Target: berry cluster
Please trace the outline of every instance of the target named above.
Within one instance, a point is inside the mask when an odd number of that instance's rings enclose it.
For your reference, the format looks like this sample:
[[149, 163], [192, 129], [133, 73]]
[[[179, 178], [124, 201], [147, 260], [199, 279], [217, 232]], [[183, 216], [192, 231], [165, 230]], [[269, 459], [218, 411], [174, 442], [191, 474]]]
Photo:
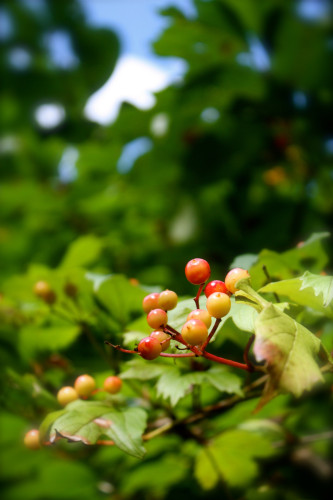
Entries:
[[[103, 390], [111, 394], [116, 394], [122, 389], [122, 381], [120, 377], [116, 376], [110, 376], [105, 379], [103, 385], [103, 389], [97, 389], [95, 379], [91, 376], [87, 374], [78, 376], [74, 382], [74, 386], [65, 386], [60, 389], [57, 394], [57, 399], [59, 403], [63, 407], [72, 402], [80, 398], [85, 399], [98, 392]], [[35, 450], [40, 448], [41, 446], [39, 430], [35, 429], [32, 429], [26, 433], [24, 439], [24, 443], [27, 448]]]
[[[178, 298], [174, 291], [166, 290], [160, 293], [151, 293], [143, 299], [143, 309], [147, 316], [148, 325], [153, 329], [152, 333], [140, 341], [135, 350], [126, 350], [118, 346], [111, 345], [122, 352], [137, 353], [147, 360], [153, 360], [159, 356], [170, 357], [183, 357], [202, 356], [213, 361], [238, 367], [250, 371], [252, 367], [246, 358], [246, 364], [239, 363], [216, 356], [206, 351], [206, 347], [216, 331], [223, 317], [227, 315], [231, 307], [230, 296], [237, 291], [236, 284], [240, 279], [249, 278], [249, 272], [240, 268], [234, 268], [227, 274], [224, 281], [215, 280], [207, 283], [211, 273], [210, 265], [205, 259], [195, 258], [186, 263], [185, 274], [189, 282], [200, 287], [194, 300], [197, 308], [190, 312], [180, 333], [168, 324], [168, 312], [177, 306]], [[178, 344], [185, 346], [182, 350], [188, 351], [181, 353], [166, 353], [171, 341], [176, 341], [176, 347], [180, 349]], [[203, 290], [207, 298], [206, 309], [200, 309], [199, 300]], [[216, 321], [209, 332], [213, 317]]]

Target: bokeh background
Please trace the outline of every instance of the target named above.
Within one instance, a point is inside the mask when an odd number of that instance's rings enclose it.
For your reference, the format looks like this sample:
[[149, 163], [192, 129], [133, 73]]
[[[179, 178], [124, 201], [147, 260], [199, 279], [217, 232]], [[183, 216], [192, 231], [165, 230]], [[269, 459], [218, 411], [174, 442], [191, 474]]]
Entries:
[[[185, 262], [198, 256], [208, 260], [223, 277], [236, 255], [255, 254], [266, 248], [281, 252], [309, 238], [312, 233], [332, 231], [333, 213], [333, 22], [332, 2], [328, 0], [160, 0], [2, 0], [0, 4], [0, 64], [1, 68], [0, 123], [0, 285], [13, 275], [24, 273], [33, 262], [54, 268], [61, 262], [69, 245], [79, 237], [87, 237], [98, 258], [88, 263], [93, 271], [123, 274], [146, 285], [166, 287], [191, 294], [191, 286], [182, 279]], [[71, 463], [70, 472], [90, 492], [84, 469]], [[45, 492], [25, 486], [25, 498], [46, 500]], [[78, 498], [82, 493], [79, 487], [70, 497], [66, 490], [46, 498]], [[107, 485], [100, 484], [101, 496], [111, 494]], [[101, 453], [93, 467], [105, 467]], [[187, 484], [186, 491], [200, 496], [193, 485]], [[20, 493], [7, 491], [8, 499], [20, 498]], [[151, 498], [164, 497], [158, 487]], [[165, 469], [173, 467], [166, 460]], [[45, 483], [51, 478], [46, 471]]]

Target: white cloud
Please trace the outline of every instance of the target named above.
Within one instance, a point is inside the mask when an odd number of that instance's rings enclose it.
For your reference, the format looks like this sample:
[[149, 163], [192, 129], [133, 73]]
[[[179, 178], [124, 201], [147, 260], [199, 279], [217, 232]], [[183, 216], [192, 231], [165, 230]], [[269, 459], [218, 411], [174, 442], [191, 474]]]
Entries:
[[96, 92], [88, 99], [85, 109], [85, 114], [87, 118], [105, 125], [114, 122], [118, 115], [121, 103], [125, 101], [130, 103], [140, 109], [149, 109], [154, 105], [156, 100], [153, 93], [161, 90], [167, 86], [174, 78], [170, 71], [164, 70], [149, 62], [140, 58], [131, 55], [127, 55], [120, 58], [113, 73], [107, 82]]

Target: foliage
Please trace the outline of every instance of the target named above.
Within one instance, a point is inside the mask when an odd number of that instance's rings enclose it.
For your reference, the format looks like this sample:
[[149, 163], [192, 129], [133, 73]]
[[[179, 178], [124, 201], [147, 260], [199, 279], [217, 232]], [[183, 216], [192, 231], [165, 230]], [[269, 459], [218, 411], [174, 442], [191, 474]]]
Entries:
[[[77, 0], [39, 2], [4, 0], [0, 8], [0, 20], [8, 19], [7, 34], [0, 34], [1, 112], [0, 257], [3, 269], [0, 281], [0, 371], [2, 379], [0, 423], [0, 477], [3, 500], [87, 499], [116, 498], [128, 499], [231, 498], [249, 500], [316, 500], [330, 482], [331, 403], [333, 332], [331, 245], [327, 245], [332, 213], [332, 165], [330, 107], [332, 103], [331, 20], [302, 19], [298, 1], [194, 0], [197, 16], [189, 19], [174, 7], [162, 11], [169, 24], [153, 46], [157, 55], [181, 57], [188, 65], [184, 78], [157, 94], [154, 108], [143, 112], [124, 102], [117, 122], [106, 127], [90, 121], [83, 115], [87, 100], [110, 76], [121, 50], [112, 30], [90, 27]], [[185, 261], [199, 255], [210, 261], [214, 276], [221, 280], [229, 268], [240, 267], [250, 270], [251, 282], [241, 281], [229, 314], [223, 318], [207, 349], [211, 354], [243, 363], [243, 356], [254, 339], [247, 361], [254, 371], [218, 364], [204, 356], [175, 359], [160, 357], [151, 362], [109, 347], [104, 340], [131, 350], [150, 330], [141, 309], [145, 294], [168, 287], [182, 294], [177, 308], [169, 313], [169, 324], [180, 330], [193, 306], [193, 287], [182, 278]], [[99, 391], [61, 408], [55, 394], [85, 372], [94, 376]], [[122, 170], [120, 159], [124, 146], [141, 136], [149, 139], [152, 149]], [[45, 127], [35, 117], [40, 105], [58, 105], [63, 117], [57, 126]], [[31, 428], [39, 428], [44, 444], [39, 451], [24, 449], [23, 436]], [[57, 299], [50, 305], [33, 294], [34, 285], [40, 280], [48, 282]], [[115, 396], [102, 391], [104, 378], [117, 374], [123, 382], [122, 390]], [[65, 59], [53, 53], [54, 35], [68, 42]], [[205, 307], [206, 297], [200, 297], [200, 306]]]

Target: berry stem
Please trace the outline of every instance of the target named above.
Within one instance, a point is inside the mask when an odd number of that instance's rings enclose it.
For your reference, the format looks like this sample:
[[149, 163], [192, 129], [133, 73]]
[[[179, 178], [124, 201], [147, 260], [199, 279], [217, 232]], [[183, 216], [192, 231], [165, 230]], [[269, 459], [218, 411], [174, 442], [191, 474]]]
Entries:
[[173, 353], [160, 353], [160, 356], [164, 357], [179, 358], [192, 357], [196, 356], [196, 354], [192, 352], [188, 353], [177, 353], [179, 354]]
[[215, 333], [221, 321], [221, 318], [217, 318], [213, 327], [207, 339], [201, 347], [202, 352], [204, 352], [206, 347]]
[[253, 367], [251, 365], [251, 367], [246, 364], [241, 363], [231, 360], [220, 357], [207, 352], [208, 351], [204, 351], [203, 353], [202, 351], [202, 356], [210, 360], [218, 363], [227, 365], [247, 371], [253, 371]]
[[115, 349], [125, 353], [135, 354], [139, 354], [138, 351], [132, 350], [128, 350], [123, 348], [119, 345], [114, 345], [108, 341], [104, 341], [105, 344], [109, 345]]
[[201, 284], [200, 283], [196, 297], [194, 299], [197, 310], [198, 309], [200, 308], [199, 305], [199, 298], [204, 287], [205, 283], [205, 282]]

